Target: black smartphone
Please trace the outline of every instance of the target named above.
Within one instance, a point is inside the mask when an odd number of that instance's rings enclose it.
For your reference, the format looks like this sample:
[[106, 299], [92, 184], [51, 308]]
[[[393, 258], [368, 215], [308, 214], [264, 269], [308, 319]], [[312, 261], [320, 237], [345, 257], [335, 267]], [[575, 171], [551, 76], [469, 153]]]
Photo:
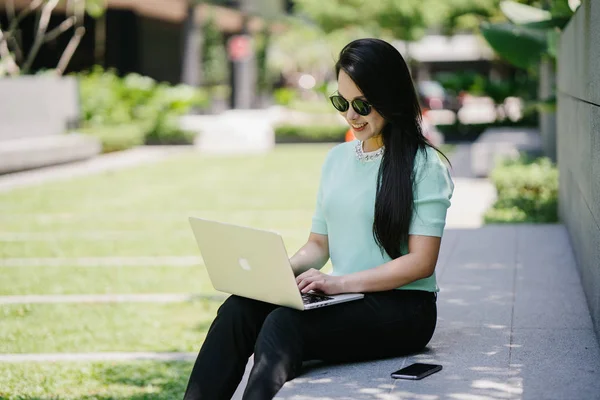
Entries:
[[402, 379], [419, 380], [423, 378], [441, 370], [443, 366], [439, 365], [420, 363], [415, 363], [392, 373], [391, 377], [395, 379]]

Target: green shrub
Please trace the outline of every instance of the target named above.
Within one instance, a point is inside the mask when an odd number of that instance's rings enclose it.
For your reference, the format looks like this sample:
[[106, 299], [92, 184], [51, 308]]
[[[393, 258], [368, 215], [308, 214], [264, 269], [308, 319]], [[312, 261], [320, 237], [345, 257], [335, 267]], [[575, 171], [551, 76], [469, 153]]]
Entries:
[[[106, 71], [97, 66], [91, 71], [79, 75], [82, 115], [84, 126], [83, 132], [89, 129], [102, 132], [105, 137], [118, 138], [107, 143], [107, 148], [118, 149], [123, 145], [137, 143], [138, 137], [130, 142], [124, 138], [135, 135], [119, 135], [104, 132], [116, 132], [127, 131], [129, 126], [134, 125], [142, 127], [140, 144], [148, 141], [158, 144], [164, 138], [167, 144], [190, 142], [191, 134], [182, 132], [175, 126], [176, 118], [195, 108], [203, 109], [210, 107], [210, 97], [207, 91], [182, 84], [173, 86], [166, 83], [159, 83], [148, 77], [133, 73], [121, 78], [113, 71]], [[119, 141], [117, 147], [111, 144]], [[165, 132], [159, 131], [165, 128]]]
[[345, 134], [348, 129], [348, 126], [336, 125], [313, 126], [291, 125], [281, 125], [275, 128], [276, 143], [288, 143], [311, 142], [343, 142], [345, 139]]
[[151, 145], [186, 145], [193, 144], [195, 136], [195, 133], [181, 129], [177, 119], [172, 117], [157, 118], [155, 125], [144, 135], [144, 144]]
[[139, 124], [125, 124], [127, 125], [103, 126], [90, 126], [86, 128], [82, 128], [79, 132], [92, 135], [100, 139], [102, 146], [102, 153], [107, 153], [125, 150], [137, 146], [142, 145], [144, 141], [144, 127]]
[[548, 158], [540, 158], [533, 160], [522, 158], [518, 160], [505, 162], [494, 168], [490, 176], [497, 190], [498, 198], [492, 209], [488, 210], [484, 218], [486, 223], [506, 222], [511, 223], [521, 222], [536, 223], [552, 223], [558, 221], [558, 170]]

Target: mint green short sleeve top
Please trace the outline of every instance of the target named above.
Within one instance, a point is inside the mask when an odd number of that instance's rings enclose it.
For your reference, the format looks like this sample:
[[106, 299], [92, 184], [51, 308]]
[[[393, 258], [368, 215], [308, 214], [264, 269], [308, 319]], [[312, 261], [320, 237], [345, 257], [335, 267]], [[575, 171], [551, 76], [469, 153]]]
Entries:
[[[373, 268], [392, 260], [386, 253], [382, 253], [373, 236], [373, 226], [377, 179], [381, 158], [366, 162], [358, 160], [355, 154], [355, 148], [358, 142], [354, 141], [335, 146], [328, 154], [322, 168], [322, 172], [311, 232], [328, 236], [330, 256], [333, 268], [332, 275], [344, 275]], [[415, 157], [414, 170], [415, 175], [414, 188], [414, 211], [408, 235], [418, 235], [442, 237], [445, 225], [446, 214], [454, 188], [453, 183], [447, 168], [434, 149], [428, 147], [423, 151], [419, 151]], [[438, 291], [435, 274], [398, 288], [415, 290]], [[408, 253], [408, 243], [402, 243], [401, 248], [403, 254]]]

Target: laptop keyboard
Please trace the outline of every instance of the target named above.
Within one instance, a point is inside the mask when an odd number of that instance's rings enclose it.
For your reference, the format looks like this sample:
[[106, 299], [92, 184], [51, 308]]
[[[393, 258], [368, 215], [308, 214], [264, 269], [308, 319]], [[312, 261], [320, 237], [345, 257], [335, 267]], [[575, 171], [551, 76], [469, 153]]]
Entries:
[[301, 293], [302, 299], [304, 304], [310, 304], [314, 303], [328, 300], [332, 300], [334, 298], [328, 296], [311, 293], [303, 293], [302, 295]]

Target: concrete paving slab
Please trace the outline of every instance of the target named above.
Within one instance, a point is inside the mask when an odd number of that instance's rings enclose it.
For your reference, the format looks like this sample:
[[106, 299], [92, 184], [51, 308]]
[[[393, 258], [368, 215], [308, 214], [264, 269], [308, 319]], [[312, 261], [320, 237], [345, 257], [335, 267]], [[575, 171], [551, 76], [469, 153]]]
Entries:
[[450, 290], [456, 292], [461, 285], [472, 291], [476, 290], [502, 292], [512, 292], [514, 284], [515, 266], [514, 261], [507, 260], [501, 261], [502, 260], [495, 261], [491, 259], [486, 260], [486, 254], [477, 255], [475, 250], [466, 258], [463, 249], [460, 248], [464, 240], [462, 237], [459, 241], [455, 250], [449, 258], [440, 274], [438, 274], [438, 279], [439, 285], [442, 290], [446, 287]]
[[509, 364], [510, 327], [489, 326], [469, 327], [457, 327], [441, 322], [425, 352], [408, 357], [406, 365], [416, 362], [439, 364], [443, 365], [445, 377], [454, 380], [463, 380], [507, 377]]
[[592, 329], [592, 322], [581, 284], [577, 283], [566, 283], [562, 285], [549, 286], [528, 284], [518, 282], [515, 298], [513, 328], [520, 328], [588, 329]]
[[513, 291], [508, 289], [504, 290], [497, 290], [490, 284], [486, 285], [478, 284], [459, 284], [445, 283], [441, 285], [441, 290], [438, 297], [438, 318], [445, 323], [454, 326], [476, 327], [481, 326], [510, 327], [512, 318]]
[[518, 371], [523, 380], [523, 399], [535, 400], [540, 399], [600, 399], [600, 353], [599, 346], [594, 333], [591, 329], [516, 329], [513, 333], [513, 346], [511, 350], [511, 367]]
[[374, 362], [338, 365], [334, 367], [328, 366], [316, 366], [307, 370], [305, 374], [286, 384], [278, 394], [276, 399], [320, 399], [324, 398], [341, 399], [377, 399], [381, 395], [389, 394], [393, 388], [394, 383], [389, 374], [402, 366], [402, 360], [391, 359]]
[[514, 400], [521, 399], [522, 389], [519, 377], [460, 380], [443, 379], [441, 375], [438, 377], [434, 376], [444, 372], [443, 370], [439, 373], [431, 376], [419, 381], [399, 381], [395, 382], [396, 385], [390, 397], [382, 397], [382, 399], [397, 400], [439, 400], [443, 399], [450, 400]]
[[448, 262], [439, 278], [440, 287], [451, 284], [474, 285], [486, 290], [512, 291], [515, 271], [514, 263], [488, 262], [475, 262], [473, 261], [462, 263], [453, 257]]
[[487, 226], [479, 229], [459, 231], [460, 238], [456, 242], [455, 247], [443, 271], [438, 277], [441, 283], [488, 284], [494, 284], [494, 288], [498, 289], [497, 282], [503, 282], [502, 291], [510, 287], [515, 263], [516, 241], [516, 231], [514, 227], [508, 226]]
[[540, 225], [525, 225], [517, 227], [517, 252], [518, 256], [517, 281], [526, 285], [534, 283], [549, 285], [568, 283], [581, 283], [576, 268], [576, 263], [573, 252], [569, 244], [568, 232], [563, 225], [555, 224], [542, 224]]
[[513, 263], [515, 259], [516, 247], [516, 227], [513, 225], [487, 225], [479, 229], [469, 229], [461, 230], [460, 235], [460, 239], [457, 244], [457, 247], [453, 253], [453, 259], [461, 261], [466, 264], [479, 262], [488, 263]]
[[592, 322], [572, 251], [568, 243], [569, 239], [565, 228], [560, 225], [526, 225], [517, 227], [518, 247], [518, 262], [516, 283], [513, 328], [591, 328]]
[[450, 259], [458, 241], [460, 235], [458, 230], [448, 229], [450, 230], [445, 230], [441, 245], [440, 250], [438, 257], [438, 261], [436, 267], [436, 272], [437, 276], [441, 276], [445, 267]]

